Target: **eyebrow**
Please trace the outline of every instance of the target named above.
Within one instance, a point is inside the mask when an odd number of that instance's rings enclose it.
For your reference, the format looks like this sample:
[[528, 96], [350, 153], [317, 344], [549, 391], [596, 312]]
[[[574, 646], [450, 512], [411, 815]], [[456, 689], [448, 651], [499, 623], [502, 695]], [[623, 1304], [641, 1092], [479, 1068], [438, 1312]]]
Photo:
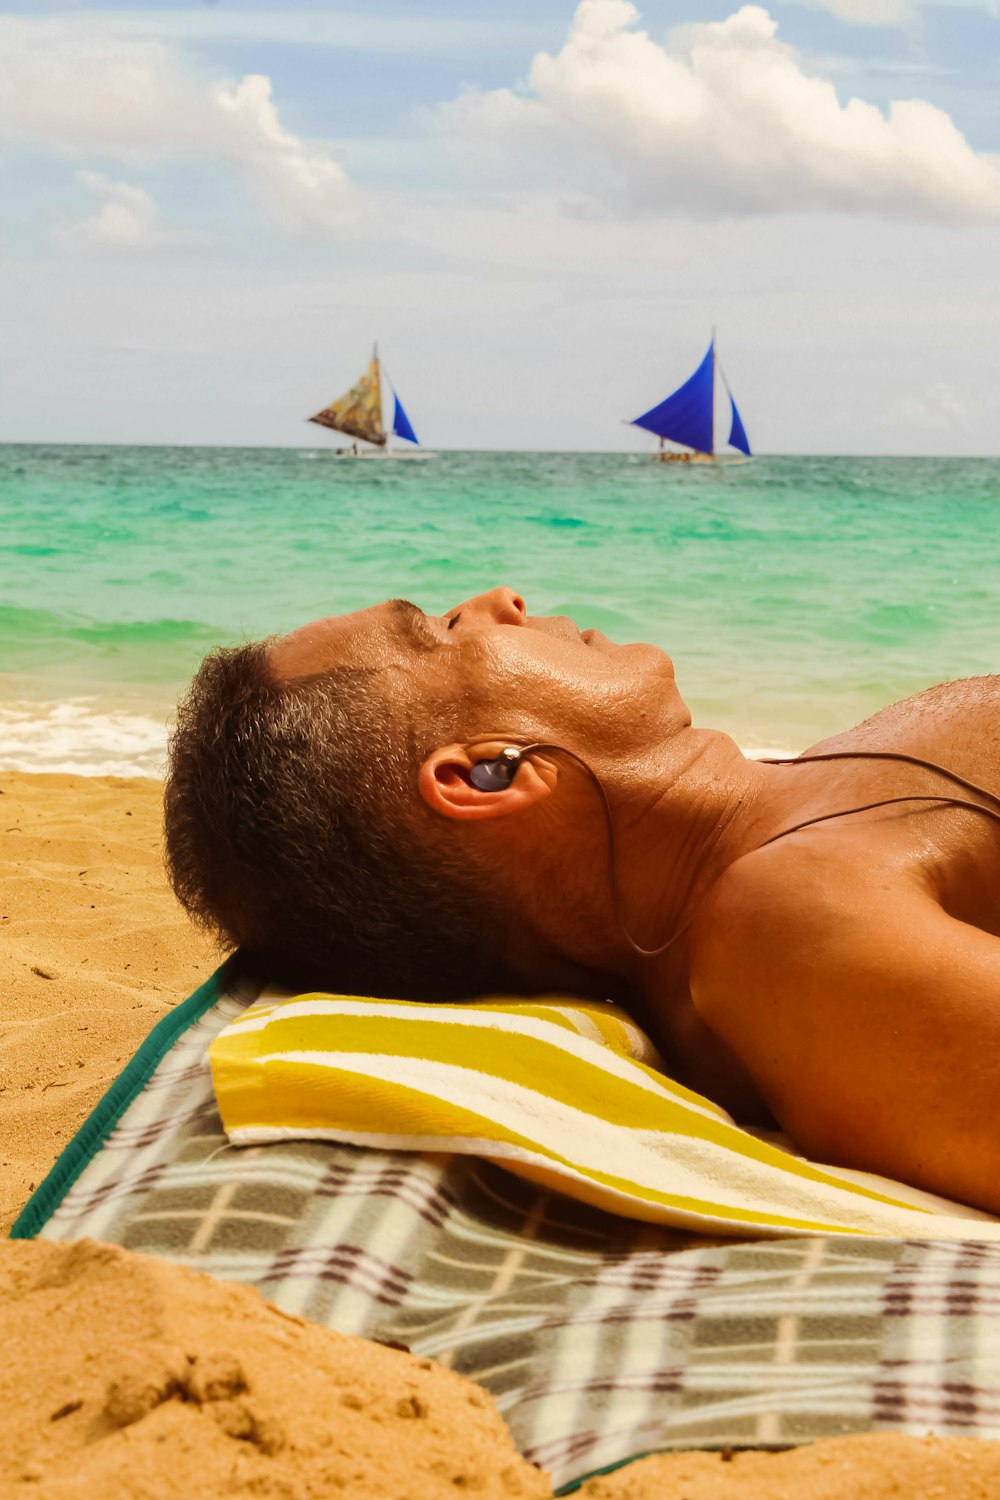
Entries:
[[394, 611], [411, 640], [423, 649], [436, 648], [441, 644], [424, 611], [408, 600], [396, 598], [389, 601], [390, 606]]

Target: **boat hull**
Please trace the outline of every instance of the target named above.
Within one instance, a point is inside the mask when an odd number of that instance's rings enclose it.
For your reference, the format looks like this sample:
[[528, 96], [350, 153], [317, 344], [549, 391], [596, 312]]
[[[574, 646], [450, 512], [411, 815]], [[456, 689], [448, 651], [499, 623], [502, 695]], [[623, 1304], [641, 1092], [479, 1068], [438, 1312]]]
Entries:
[[438, 455], [432, 451], [408, 451], [388, 449], [376, 449], [352, 452], [348, 449], [334, 449], [329, 452], [328, 456], [340, 460], [358, 460], [375, 461], [394, 460], [413, 462], [423, 462], [434, 458]]
[[670, 451], [661, 451], [651, 455], [651, 460], [655, 463], [671, 464], [675, 463], [688, 464], [717, 464], [728, 465], [741, 464], [746, 461], [743, 455], [724, 453], [711, 454], [696, 452], [689, 453]]

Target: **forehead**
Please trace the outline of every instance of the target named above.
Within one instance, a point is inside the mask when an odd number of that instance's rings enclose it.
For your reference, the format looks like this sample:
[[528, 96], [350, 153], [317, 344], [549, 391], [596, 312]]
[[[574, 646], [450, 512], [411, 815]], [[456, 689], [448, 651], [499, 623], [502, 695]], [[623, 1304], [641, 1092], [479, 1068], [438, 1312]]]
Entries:
[[392, 635], [376, 608], [314, 620], [278, 639], [269, 648], [269, 661], [273, 671], [281, 678], [292, 678], [322, 672], [341, 665], [377, 666], [387, 664], [394, 656]]

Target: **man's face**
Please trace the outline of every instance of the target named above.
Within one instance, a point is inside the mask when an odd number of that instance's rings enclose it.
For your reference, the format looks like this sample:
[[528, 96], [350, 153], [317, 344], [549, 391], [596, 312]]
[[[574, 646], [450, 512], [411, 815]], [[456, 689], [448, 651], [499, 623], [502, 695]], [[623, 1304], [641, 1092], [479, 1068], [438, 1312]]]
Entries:
[[598, 630], [580, 631], [567, 616], [530, 617], [521, 598], [509, 588], [497, 588], [467, 601], [439, 616], [430, 616], [405, 600], [393, 600], [359, 612], [317, 620], [280, 639], [270, 648], [271, 669], [282, 679], [317, 674], [338, 666], [373, 668], [385, 672], [384, 695], [399, 697], [400, 706], [429, 699], [461, 705], [462, 731], [472, 737], [515, 735], [566, 743], [580, 751], [605, 749], [618, 753], [652, 744], [691, 721], [676, 688], [670, 657], [651, 644], [615, 645]]

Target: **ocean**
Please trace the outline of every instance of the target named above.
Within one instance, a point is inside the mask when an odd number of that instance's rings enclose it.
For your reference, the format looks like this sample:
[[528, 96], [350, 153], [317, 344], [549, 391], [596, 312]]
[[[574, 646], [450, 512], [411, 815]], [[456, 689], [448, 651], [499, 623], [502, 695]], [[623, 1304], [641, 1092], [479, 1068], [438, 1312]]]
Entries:
[[695, 722], [725, 730], [747, 749], [793, 752], [937, 681], [998, 670], [997, 601], [1000, 597], [1000, 460], [764, 457], [740, 465], [657, 465], [640, 455], [449, 452], [423, 463], [342, 461], [321, 450], [6, 445], [0, 453], [0, 768], [126, 775], [160, 773], [172, 705], [202, 655], [214, 645], [286, 630], [307, 620], [401, 595], [436, 613], [501, 582], [518, 589], [532, 614], [561, 613], [621, 641], [647, 639], [669, 650]]

